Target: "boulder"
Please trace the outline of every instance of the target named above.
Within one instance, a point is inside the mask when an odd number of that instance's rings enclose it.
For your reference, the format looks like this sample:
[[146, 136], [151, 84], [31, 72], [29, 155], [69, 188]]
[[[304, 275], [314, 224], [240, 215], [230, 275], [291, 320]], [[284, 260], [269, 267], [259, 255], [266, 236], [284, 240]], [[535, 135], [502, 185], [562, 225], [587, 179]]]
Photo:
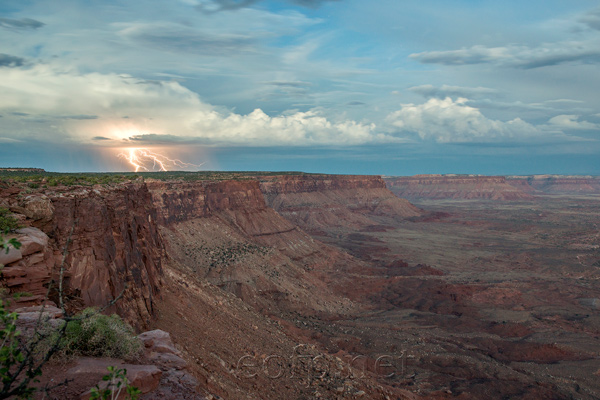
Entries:
[[15, 249], [15, 248], [11, 246], [8, 251], [7, 253], [5, 248], [1, 249], [0, 250], [0, 265], [4, 265], [5, 266], [11, 263], [21, 260], [23, 257], [22, 253], [19, 249]]
[[138, 335], [138, 337], [144, 344], [148, 352], [165, 353], [170, 353], [175, 355], [179, 355], [182, 353], [176, 349], [170, 337], [170, 333], [160, 330], [152, 330]]
[[[122, 364], [122, 361], [113, 359], [82, 358], [78, 360], [77, 365], [66, 373], [76, 379], [78, 375], [84, 376], [91, 374], [97, 374], [99, 379], [108, 374], [107, 366], [113, 366], [118, 369], [124, 369], [127, 371], [126, 376], [129, 384], [138, 388], [144, 394], [151, 392], [158, 388], [162, 375], [162, 371], [154, 365], [142, 365]], [[91, 396], [91, 389], [81, 395], [79, 399], [88, 400]], [[97, 383], [100, 388], [104, 388], [109, 384], [105, 381], [101, 380]], [[118, 399], [125, 399], [127, 393], [123, 390]]]
[[49, 238], [45, 233], [40, 230], [36, 228], [29, 227], [20, 229], [16, 232], [21, 236], [17, 236], [17, 240], [22, 244], [20, 249], [22, 256], [26, 256], [38, 252], [43, 251], [47, 247]]
[[28, 218], [35, 220], [51, 220], [54, 214], [54, 208], [51, 200], [47, 196], [43, 195], [41, 196], [28, 196], [25, 200], [23, 206], [24, 209], [23, 212]]
[[127, 370], [127, 378], [132, 386], [137, 387], [144, 394], [148, 393], [156, 389], [159, 385], [162, 372], [159, 368], [153, 365], [132, 365], [126, 364], [122, 366]]

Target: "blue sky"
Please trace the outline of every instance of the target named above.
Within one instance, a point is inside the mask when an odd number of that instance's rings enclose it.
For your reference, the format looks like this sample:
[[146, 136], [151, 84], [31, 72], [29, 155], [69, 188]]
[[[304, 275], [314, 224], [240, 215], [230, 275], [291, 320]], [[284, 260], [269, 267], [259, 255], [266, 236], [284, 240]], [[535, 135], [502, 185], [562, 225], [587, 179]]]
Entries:
[[405, 175], [431, 173], [532, 174], [544, 173], [600, 174], [600, 11], [597, 1], [463, 1], [253, 0], [203, 0], [145, 1], [3, 0], [0, 4], [0, 166], [33, 166], [55, 171], [120, 171], [134, 168], [132, 162], [149, 169], [156, 168], [153, 157], [177, 158], [186, 164], [161, 159], [167, 168], [226, 170], [299, 170], [317, 172]]

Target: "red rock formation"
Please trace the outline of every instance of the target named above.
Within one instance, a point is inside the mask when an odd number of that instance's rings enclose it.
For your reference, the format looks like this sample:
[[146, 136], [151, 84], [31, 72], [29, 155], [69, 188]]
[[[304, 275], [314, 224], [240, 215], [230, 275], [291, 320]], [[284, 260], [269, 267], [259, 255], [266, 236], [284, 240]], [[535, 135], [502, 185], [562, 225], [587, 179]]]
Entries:
[[265, 209], [265, 204], [256, 181], [220, 181], [172, 182], [155, 181], [147, 183], [148, 188], [152, 194], [154, 207], [156, 207], [160, 224], [167, 225], [177, 222], [187, 221], [199, 217], [206, 217], [217, 211], [243, 209], [248, 211], [252, 210]]
[[379, 176], [370, 176], [303, 175], [299, 176], [270, 176], [261, 178], [261, 188], [268, 205], [272, 207], [286, 218], [304, 228], [312, 230], [322, 227], [345, 227], [356, 228], [375, 224], [369, 217], [374, 216], [412, 217], [422, 215], [421, 210], [406, 201], [395, 196], [386, 188], [385, 183]]
[[152, 182], [148, 184], [158, 211], [159, 221], [167, 227], [163, 235], [174, 260], [186, 266], [194, 273], [232, 292], [259, 309], [300, 308], [307, 312], [324, 309], [333, 302], [343, 303], [326, 284], [332, 280], [331, 271], [356, 265], [356, 261], [346, 254], [316, 241], [295, 225], [267, 206], [257, 181], [198, 182], [193, 183], [171, 182]]
[[74, 294], [79, 295], [87, 305], [103, 305], [117, 296], [124, 290], [123, 297], [116, 306], [122, 316], [131, 321], [138, 320], [147, 320], [153, 311], [153, 299], [159, 291], [163, 247], [156, 224], [157, 216], [150, 194], [144, 184], [124, 184], [113, 188], [101, 189], [88, 189], [59, 194], [51, 199], [55, 211], [52, 226], [52, 234], [59, 249], [63, 248], [73, 228], [73, 236], [66, 261], [69, 286]]
[[19, 298], [17, 302], [22, 305], [38, 302], [44, 299], [47, 293], [47, 289], [44, 285], [49, 281], [53, 264], [53, 253], [48, 244], [49, 240], [48, 236], [43, 232], [35, 228], [24, 228], [19, 230], [13, 235], [9, 235], [9, 238], [14, 237], [22, 244], [19, 250], [9, 246], [8, 254], [4, 251], [0, 251], [0, 265], [6, 265], [2, 272], [2, 277], [7, 288], [13, 293], [29, 293], [24, 297]]
[[[65, 263], [65, 294], [67, 298], [76, 298], [82, 306], [104, 306], [122, 293], [121, 298], [113, 308], [132, 323], [145, 325], [153, 311], [153, 301], [160, 288], [161, 261], [164, 251], [156, 224], [157, 216], [150, 194], [144, 184], [130, 183], [110, 188], [105, 187], [64, 189], [58, 192], [49, 191], [21, 199], [17, 195], [8, 198], [11, 209], [28, 217], [26, 223], [38, 226], [45, 232], [32, 228], [23, 230], [26, 237], [18, 237], [27, 244], [17, 259], [5, 263], [5, 281], [12, 292], [29, 292], [41, 299], [45, 296], [50, 277], [58, 278], [59, 270], [62, 260], [62, 251], [71, 236]], [[53, 299], [57, 301], [55, 284]]]
[[465, 176], [443, 175], [419, 175], [411, 177], [387, 177], [385, 180], [388, 186], [393, 193], [400, 197], [410, 198], [415, 199], [420, 198], [443, 199], [479, 199], [502, 200], [529, 200], [533, 198], [531, 194], [525, 192], [508, 184], [505, 177], [499, 176]]

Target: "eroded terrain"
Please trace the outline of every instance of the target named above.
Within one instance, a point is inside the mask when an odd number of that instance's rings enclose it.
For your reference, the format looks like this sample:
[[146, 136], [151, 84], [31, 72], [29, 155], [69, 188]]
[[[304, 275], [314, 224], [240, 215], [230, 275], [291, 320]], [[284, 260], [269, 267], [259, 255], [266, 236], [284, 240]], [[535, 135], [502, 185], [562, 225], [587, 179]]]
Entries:
[[374, 309], [351, 320], [340, 320], [334, 325], [314, 323], [313, 328], [327, 332], [324, 336], [328, 346], [344, 348], [338, 337], [346, 336], [342, 343], [352, 343], [351, 350], [376, 355], [400, 353], [407, 360], [402, 374], [392, 379], [398, 386], [418, 388], [418, 392], [442, 398], [462, 394], [462, 398], [501, 398], [597, 398], [600, 393], [598, 374], [600, 367], [600, 197], [594, 196], [560, 195], [538, 195], [533, 201], [505, 202], [466, 200], [424, 200], [412, 202], [432, 214], [401, 221], [384, 217], [376, 218], [379, 225], [366, 227], [359, 232], [348, 233], [341, 229], [331, 229], [319, 236], [319, 240], [343, 248], [356, 257], [378, 267], [349, 291], [349, 295], [370, 301]]

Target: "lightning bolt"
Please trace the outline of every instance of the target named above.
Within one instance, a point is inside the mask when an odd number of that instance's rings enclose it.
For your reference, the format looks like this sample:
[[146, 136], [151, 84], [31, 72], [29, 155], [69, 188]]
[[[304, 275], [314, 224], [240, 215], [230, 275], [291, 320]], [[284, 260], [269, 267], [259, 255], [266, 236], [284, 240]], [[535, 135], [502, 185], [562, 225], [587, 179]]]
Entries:
[[145, 148], [129, 148], [117, 155], [117, 156], [126, 160], [135, 170], [135, 172], [144, 171], [168, 171], [169, 169], [184, 169], [197, 168], [201, 167], [204, 163], [198, 165], [184, 162], [178, 159], [172, 159], [159, 153], [153, 152]]

